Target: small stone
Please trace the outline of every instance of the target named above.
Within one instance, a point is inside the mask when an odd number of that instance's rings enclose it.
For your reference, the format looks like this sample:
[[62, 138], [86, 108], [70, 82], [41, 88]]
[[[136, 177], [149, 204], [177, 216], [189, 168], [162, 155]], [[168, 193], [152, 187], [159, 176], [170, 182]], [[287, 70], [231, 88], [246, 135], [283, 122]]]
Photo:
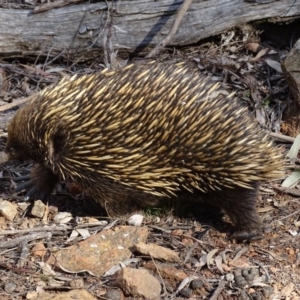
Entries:
[[158, 298], [161, 292], [161, 287], [160, 282], [145, 269], [134, 269], [126, 267], [122, 269], [115, 274], [115, 282], [123, 291], [126, 295], [134, 297], [143, 297], [147, 299], [151, 299]]
[[263, 286], [262, 292], [263, 296], [267, 299], [269, 299], [269, 298], [272, 294], [274, 291], [274, 289], [272, 287], [268, 286], [264, 287]]
[[154, 264], [151, 260], [143, 265], [146, 269], [152, 270], [154, 272], [158, 271], [161, 277], [164, 278], [173, 279], [180, 282], [184, 280], [184, 279], [189, 276], [182, 270], [180, 270], [173, 266], [167, 263], [158, 263], [158, 262]]
[[254, 292], [250, 294], [253, 300], [263, 300], [263, 298], [260, 292]]
[[143, 215], [139, 214], [136, 214], [132, 215], [132, 216], [128, 218], [127, 222], [129, 225], [136, 226], [141, 226], [141, 225], [143, 221], [143, 217], [144, 219]]
[[73, 288], [83, 288], [84, 286], [84, 282], [82, 278], [77, 278], [79, 279], [75, 279], [70, 282], [70, 286]]
[[227, 275], [226, 273], [225, 279], [230, 282], [234, 281], [234, 275], [232, 273], [228, 273]]
[[289, 283], [282, 289], [281, 294], [284, 297], [289, 297], [294, 289], [295, 286], [294, 283], [291, 282]]
[[122, 291], [119, 289], [113, 289], [108, 291], [107, 290], [107, 294], [106, 292], [103, 297], [104, 299], [117, 300], [124, 300], [124, 296]]
[[28, 300], [32, 300], [37, 299], [38, 295], [39, 294], [35, 291], [29, 291], [26, 295], [26, 299]]
[[96, 298], [92, 296], [89, 292], [83, 289], [77, 289], [64, 293], [62, 293], [58, 295], [53, 298], [50, 299], [52, 300], [72, 300], [76, 299], [81, 300], [96, 300]]
[[31, 214], [36, 217], [41, 218], [44, 216], [45, 210], [46, 209], [45, 204], [40, 200], [36, 200], [38, 201], [34, 201], [34, 203], [33, 207], [31, 211]]
[[203, 282], [200, 280], [193, 280], [190, 285], [193, 290], [195, 290], [203, 287]]
[[44, 244], [40, 243], [38, 244], [37, 244], [33, 247], [32, 252], [33, 256], [42, 257], [47, 253], [47, 249], [45, 248]]
[[4, 288], [5, 292], [9, 293], [9, 294], [13, 292], [16, 288], [16, 284], [11, 282], [9, 282], [5, 284]]
[[14, 221], [13, 220], [17, 214], [17, 210], [14, 205], [10, 202], [5, 200], [0, 202], [0, 212], [4, 217], [10, 221]]
[[193, 292], [192, 291], [190, 288], [184, 288], [179, 292], [185, 297], [190, 298], [191, 297]]
[[148, 255], [156, 259], [161, 259], [170, 262], [180, 262], [180, 257], [179, 259], [178, 253], [170, 249], [153, 244], [146, 244], [142, 242], [140, 242], [134, 246], [133, 250], [138, 252], [144, 255]]
[[240, 300], [250, 300], [250, 298], [245, 290], [242, 290], [238, 298]]
[[234, 277], [236, 286], [242, 288], [248, 285], [248, 283], [242, 275], [242, 273], [241, 269], [236, 269], [234, 272]]
[[250, 283], [252, 283], [256, 275], [257, 277], [258, 273], [258, 269], [253, 268], [251, 269], [246, 270], [248, 269], [246, 269], [242, 270], [242, 276]]

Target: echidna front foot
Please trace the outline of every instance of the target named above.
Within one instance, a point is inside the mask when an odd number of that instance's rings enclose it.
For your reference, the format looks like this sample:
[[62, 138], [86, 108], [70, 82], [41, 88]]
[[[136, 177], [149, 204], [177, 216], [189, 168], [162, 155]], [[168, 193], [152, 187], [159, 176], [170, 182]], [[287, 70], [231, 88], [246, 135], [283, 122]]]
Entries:
[[231, 235], [231, 238], [234, 239], [239, 242], [247, 241], [251, 241], [258, 240], [262, 238], [262, 224], [258, 215], [256, 211], [255, 206], [253, 209], [249, 209], [248, 211], [248, 215], [244, 215], [242, 214], [239, 219], [235, 219], [231, 216], [232, 220], [235, 220], [234, 226], [235, 225], [234, 231]]
[[49, 169], [42, 165], [38, 163], [31, 171], [30, 175], [15, 179], [16, 181], [25, 180], [25, 181], [17, 186], [16, 192], [26, 190], [26, 197], [31, 198], [42, 200], [46, 200], [53, 190], [58, 180], [57, 176]]

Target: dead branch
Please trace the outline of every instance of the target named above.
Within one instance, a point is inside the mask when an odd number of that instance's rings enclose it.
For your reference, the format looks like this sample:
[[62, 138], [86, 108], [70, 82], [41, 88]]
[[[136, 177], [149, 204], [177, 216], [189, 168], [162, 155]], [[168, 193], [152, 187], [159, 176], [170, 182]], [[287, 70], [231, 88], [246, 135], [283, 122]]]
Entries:
[[174, 21], [174, 23], [169, 33], [166, 37], [166, 38], [161, 41], [161, 42], [157, 44], [155, 48], [146, 56], [147, 58], [154, 57], [170, 42], [174, 35], [176, 33], [183, 18], [193, 0], [184, 0], [184, 1], [179, 10]]

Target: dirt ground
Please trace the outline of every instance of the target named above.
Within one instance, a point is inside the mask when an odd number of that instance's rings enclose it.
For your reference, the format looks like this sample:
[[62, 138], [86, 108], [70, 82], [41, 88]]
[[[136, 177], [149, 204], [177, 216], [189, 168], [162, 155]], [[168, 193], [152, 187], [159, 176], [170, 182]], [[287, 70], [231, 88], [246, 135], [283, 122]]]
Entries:
[[[289, 195], [280, 189], [281, 181], [262, 183], [258, 205], [259, 214], [266, 226], [262, 239], [244, 243], [237, 243], [228, 237], [230, 229], [226, 216], [221, 220], [213, 218], [201, 207], [189, 209], [177, 204], [173, 210], [171, 206], [147, 209], [143, 225], [149, 228], [148, 241], [173, 250], [180, 254], [181, 263], [168, 263], [196, 280], [183, 283], [172, 277], [163, 278], [163, 299], [300, 299], [300, 203], [296, 186]], [[105, 212], [97, 207], [92, 201], [74, 191], [74, 187], [60, 186], [48, 202], [49, 212], [45, 218], [31, 215], [32, 200], [25, 203], [23, 194], [13, 192], [16, 185], [14, 178], [28, 173], [33, 163], [26, 161], [11, 161], [1, 164], [1, 199], [11, 202], [17, 210], [13, 220], [9, 220], [5, 215], [0, 216], [0, 299], [42, 299], [37, 296], [30, 298], [30, 292], [38, 292], [41, 288], [54, 295], [73, 288], [69, 285], [70, 280], [81, 279], [86, 290], [97, 299], [107, 299], [106, 292], [112, 288], [109, 280], [96, 277], [86, 272], [73, 274], [58, 268], [55, 276], [45, 275], [40, 263], [45, 261], [47, 257], [33, 255], [33, 248], [38, 244], [43, 244], [49, 253], [55, 248], [68, 247], [68, 238], [75, 227], [77, 218], [92, 217], [98, 220], [107, 220]], [[159, 56], [158, 60], [188, 61], [196, 64], [201, 72], [221, 82], [224, 87], [230, 91], [235, 91], [238, 97], [256, 117], [261, 126], [273, 132], [280, 132], [286, 108], [293, 100], [283, 74], [275, 67], [285, 58], [290, 49], [290, 43], [274, 41], [270, 30], [259, 31], [245, 27], [232, 30], [214, 38], [203, 41], [198, 45], [181, 48], [168, 48]], [[44, 61], [20, 61], [0, 60], [0, 105], [4, 106], [35, 94], [46, 86], [55, 83], [64, 76], [94, 72], [102, 68], [100, 56], [98, 60], [73, 65], [71, 70], [65, 61], [56, 61], [44, 67]], [[38, 236], [33, 240], [16, 245], [7, 243], [19, 238], [38, 227], [54, 224], [54, 217], [60, 212], [68, 212], [73, 215], [64, 234], [52, 235], [50, 240]], [[1, 139], [2, 150], [5, 143], [7, 123], [18, 107], [0, 111]], [[288, 151], [292, 144], [277, 139], [276, 142], [284, 151]], [[137, 268], [148, 262], [149, 258], [142, 256], [140, 261], [133, 266]], [[134, 299], [131, 297], [121, 296], [115, 299]], [[59, 281], [56, 285], [52, 284], [50, 278]]]

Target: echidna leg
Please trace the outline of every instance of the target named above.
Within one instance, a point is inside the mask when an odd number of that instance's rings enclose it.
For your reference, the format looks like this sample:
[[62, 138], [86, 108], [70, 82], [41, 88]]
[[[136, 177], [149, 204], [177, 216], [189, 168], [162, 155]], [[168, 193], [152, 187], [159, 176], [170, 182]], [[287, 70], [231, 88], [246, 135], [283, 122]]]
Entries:
[[18, 185], [16, 189], [16, 192], [23, 190], [26, 190], [26, 197], [42, 200], [46, 200], [51, 193], [55, 186], [58, 182], [58, 177], [54, 174], [53, 174], [51, 170], [44, 166], [39, 164], [32, 168], [30, 175], [27, 177], [23, 177], [26, 181]]
[[[135, 213], [141, 213], [145, 206], [148, 202], [144, 201], [139, 201], [144, 198], [142, 194], [141, 197], [142, 198], [134, 197], [127, 191], [125, 191], [121, 194], [111, 191], [108, 193], [102, 194], [101, 197], [94, 199], [101, 204], [101, 205], [106, 211], [109, 217], [113, 218], [118, 217], [127, 217]], [[155, 200], [150, 202], [152, 204], [156, 204]]]
[[128, 188], [121, 184], [108, 178], [101, 178], [101, 180], [98, 180], [97, 184], [91, 185], [89, 181], [85, 184], [86, 188], [85, 191], [97, 202], [104, 208], [109, 216], [113, 218], [118, 217], [126, 217], [131, 214], [139, 212], [147, 206], [151, 204], [155, 205], [158, 201], [157, 197], [141, 192], [134, 188]]
[[261, 222], [259, 217], [257, 213], [256, 206], [259, 188], [259, 183], [253, 183], [253, 189], [249, 189], [238, 187], [234, 189], [227, 189], [218, 195], [222, 198], [217, 201], [221, 204], [221, 207], [230, 218], [233, 223], [235, 227], [235, 231], [232, 237], [238, 240], [250, 240], [259, 234], [261, 227]]

